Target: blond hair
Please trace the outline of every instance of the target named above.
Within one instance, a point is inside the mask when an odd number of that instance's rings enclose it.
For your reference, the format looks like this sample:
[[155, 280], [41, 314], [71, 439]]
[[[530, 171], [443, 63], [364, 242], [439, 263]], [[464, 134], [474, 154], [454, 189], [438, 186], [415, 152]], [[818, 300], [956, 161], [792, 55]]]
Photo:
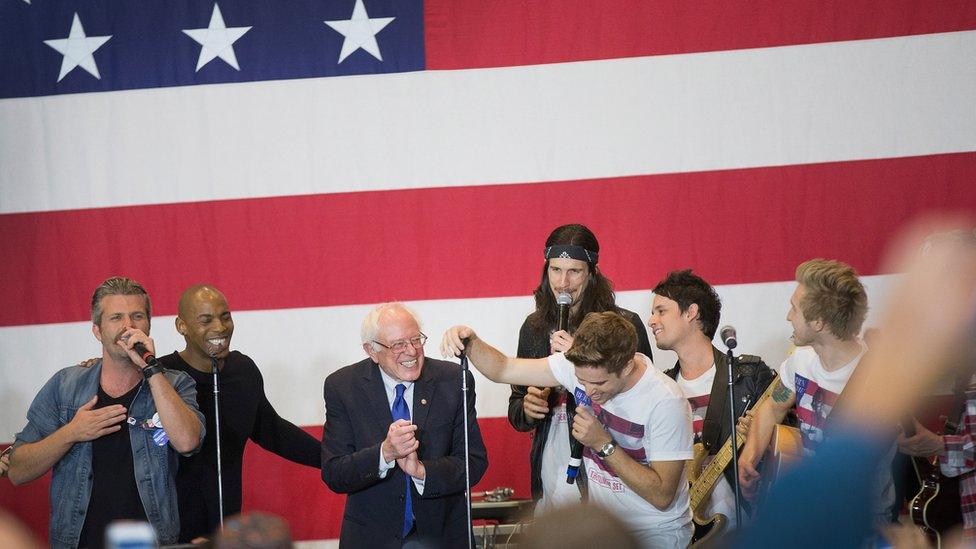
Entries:
[[842, 340], [851, 340], [859, 334], [867, 313], [867, 295], [855, 269], [843, 262], [818, 258], [807, 261], [799, 265], [796, 270], [796, 279], [807, 291], [798, 305], [806, 321], [821, 320], [832, 334]]

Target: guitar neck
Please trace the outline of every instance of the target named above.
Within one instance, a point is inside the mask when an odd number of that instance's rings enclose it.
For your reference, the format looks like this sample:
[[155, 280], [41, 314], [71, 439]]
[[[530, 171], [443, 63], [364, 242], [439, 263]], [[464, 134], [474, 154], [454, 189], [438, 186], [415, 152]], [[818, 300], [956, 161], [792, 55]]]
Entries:
[[[716, 483], [731, 460], [733, 455], [731, 434], [706, 468], [701, 473], [690, 489], [690, 507], [695, 513], [711, 493]], [[771, 394], [778, 379], [774, 378], [764, 392], [756, 402], [754, 408], [760, 406]], [[737, 437], [737, 444], [736, 451], [743, 446], [745, 441], [743, 437]]]

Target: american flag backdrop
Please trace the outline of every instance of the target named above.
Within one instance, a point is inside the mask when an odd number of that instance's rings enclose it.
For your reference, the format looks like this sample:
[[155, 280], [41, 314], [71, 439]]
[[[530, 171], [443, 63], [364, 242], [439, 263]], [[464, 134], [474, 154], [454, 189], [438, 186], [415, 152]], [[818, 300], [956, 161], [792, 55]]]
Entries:
[[[120, 273], [144, 282], [154, 301], [153, 336], [161, 355], [183, 347], [172, 321], [180, 291], [206, 281], [223, 290], [236, 314], [233, 347], [253, 357], [264, 373], [268, 396], [281, 415], [319, 435], [324, 415], [321, 387], [326, 374], [362, 358], [358, 324], [373, 303], [397, 299], [413, 303], [433, 344], [450, 324], [466, 323], [511, 354], [541, 271], [543, 240], [556, 225], [575, 221], [589, 225], [601, 240], [601, 268], [615, 282], [619, 303], [647, 318], [653, 285], [670, 270], [691, 267], [718, 287], [724, 303], [723, 322], [737, 325], [741, 350], [779, 365], [789, 350], [786, 310], [795, 265], [818, 255], [848, 261], [864, 275], [872, 303], [878, 303], [891, 277], [879, 269], [883, 247], [897, 228], [922, 211], [950, 208], [976, 212], [976, 3], [971, 0], [753, 0], [274, 0], [0, 0], [0, 441], [11, 442], [36, 391], [56, 370], [100, 353], [90, 327], [89, 298], [96, 284]], [[337, 538], [344, 499], [326, 490], [317, 473], [250, 447], [245, 470], [245, 508], [285, 515], [299, 540]], [[512, 431], [505, 420], [508, 388], [477, 377], [478, 409], [492, 464], [480, 488], [507, 485], [528, 496], [528, 435]], [[47, 525], [47, 480], [15, 488], [0, 481], [0, 503], [44, 535]], [[673, 365], [674, 354], [655, 353], [658, 367]]]

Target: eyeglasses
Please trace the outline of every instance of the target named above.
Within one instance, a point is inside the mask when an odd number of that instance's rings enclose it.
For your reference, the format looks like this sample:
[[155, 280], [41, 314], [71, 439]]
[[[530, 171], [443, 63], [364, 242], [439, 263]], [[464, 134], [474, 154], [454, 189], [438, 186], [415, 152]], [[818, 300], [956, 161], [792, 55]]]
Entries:
[[426, 335], [422, 333], [418, 336], [405, 340], [400, 340], [388, 345], [382, 343], [373, 339], [372, 342], [377, 344], [396, 353], [401, 353], [407, 350], [408, 346], [411, 346], [416, 349], [419, 349], [423, 347], [428, 339]]

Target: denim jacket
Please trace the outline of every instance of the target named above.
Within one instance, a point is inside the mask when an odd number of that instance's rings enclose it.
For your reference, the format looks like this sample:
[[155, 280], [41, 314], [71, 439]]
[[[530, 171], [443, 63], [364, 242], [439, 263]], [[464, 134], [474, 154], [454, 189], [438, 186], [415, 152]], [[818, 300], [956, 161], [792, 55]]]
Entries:
[[[147, 381], [142, 381], [128, 410], [130, 421], [129, 430], [136, 484], [147, 518], [157, 532], [159, 544], [172, 544], [178, 540], [179, 523], [175, 482], [179, 454], [168, 444], [158, 447], [153, 440], [153, 430], [140, 425], [156, 413], [156, 407]], [[76, 444], [54, 465], [50, 493], [51, 508], [49, 534], [51, 547], [77, 547], [86, 516], [93, 483], [91, 442], [81, 442]], [[40, 441], [71, 421], [78, 409], [97, 394], [102, 366], [101, 360], [90, 368], [75, 366], [60, 370], [43, 387], [34, 399], [28, 411], [26, 428], [16, 435], [15, 446]], [[198, 408], [195, 383], [187, 374], [173, 370], [162, 372], [188, 407], [196, 414], [201, 426], [200, 441], [204, 435], [204, 418]]]

